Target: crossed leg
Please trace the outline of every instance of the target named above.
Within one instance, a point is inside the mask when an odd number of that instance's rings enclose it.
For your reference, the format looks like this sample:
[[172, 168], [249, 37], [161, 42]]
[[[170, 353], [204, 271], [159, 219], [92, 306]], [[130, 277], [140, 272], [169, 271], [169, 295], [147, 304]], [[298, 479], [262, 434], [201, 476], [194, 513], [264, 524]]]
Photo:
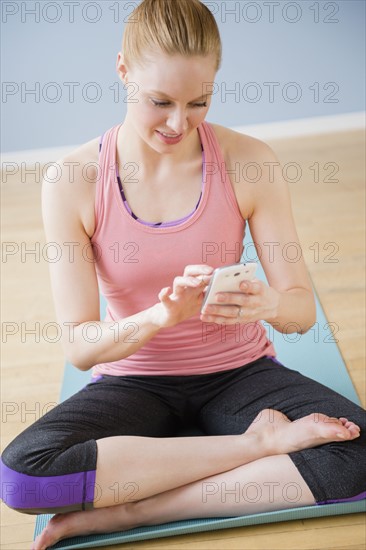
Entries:
[[[318, 446], [329, 442], [353, 440], [359, 436], [359, 427], [345, 418], [337, 419], [320, 414], [310, 415], [291, 423], [285, 415], [277, 411], [266, 409], [259, 414], [244, 434], [237, 436], [217, 436], [178, 438], [152, 438], [120, 436], [98, 440], [97, 485], [103, 489], [100, 498], [95, 500], [93, 510], [55, 515], [34, 543], [33, 550], [44, 550], [59, 540], [76, 535], [126, 530], [141, 525], [157, 524], [182, 519], [205, 517], [228, 517], [293, 507], [311, 505], [316, 502], [309, 488], [292, 462], [287, 453]], [[138, 489], [133, 502], [119, 503], [108, 489], [115, 482], [123, 484], [128, 480], [134, 480]], [[256, 494], [250, 494], [254, 488]]]

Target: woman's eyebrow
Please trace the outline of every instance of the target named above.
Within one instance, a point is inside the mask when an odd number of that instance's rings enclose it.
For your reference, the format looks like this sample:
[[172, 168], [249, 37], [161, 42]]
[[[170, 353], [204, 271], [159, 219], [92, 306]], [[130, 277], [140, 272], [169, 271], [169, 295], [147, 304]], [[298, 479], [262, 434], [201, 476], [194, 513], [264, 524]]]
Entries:
[[[150, 93], [157, 94], [163, 96], [168, 99], [174, 100], [174, 98], [172, 98], [163, 92], [161, 91], [155, 90], [151, 90], [147, 93]], [[202, 95], [195, 99], [190, 101], [190, 103], [192, 103], [210, 95], [212, 95], [209, 93], [205, 93], [207, 94], [202, 94]]]

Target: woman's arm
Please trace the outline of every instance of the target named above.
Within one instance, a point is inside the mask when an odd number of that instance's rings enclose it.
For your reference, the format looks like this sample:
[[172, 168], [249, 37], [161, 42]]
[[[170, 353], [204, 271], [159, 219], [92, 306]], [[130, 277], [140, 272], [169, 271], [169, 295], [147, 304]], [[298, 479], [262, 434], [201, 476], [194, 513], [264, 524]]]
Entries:
[[[262, 171], [262, 179], [255, 185], [253, 209], [252, 214], [248, 221], [252, 237], [254, 242], [270, 287], [274, 288], [279, 293], [279, 299], [276, 311], [265, 320], [274, 326], [278, 331], [283, 332], [283, 327], [288, 332], [307, 332], [316, 321], [316, 309], [314, 296], [311, 283], [303, 256], [300, 242], [297, 233], [292, 208], [289, 187], [282, 174], [282, 167], [272, 149], [267, 145], [262, 148], [260, 155]], [[273, 167], [273, 173], [270, 173], [270, 167]], [[290, 327], [289, 323], [295, 324]]]
[[[225, 295], [223, 301], [233, 303], [232, 312], [222, 306], [215, 306], [209, 310], [210, 315], [200, 317], [205, 321], [213, 321], [216, 315], [216, 322], [223, 322], [226, 315], [231, 318], [225, 322], [238, 322], [238, 305], [242, 307], [243, 314], [239, 321], [244, 322], [263, 320], [269, 323], [280, 332], [298, 332], [303, 333], [310, 329], [316, 319], [316, 306], [311, 283], [303, 257], [294, 221], [288, 185], [282, 175], [282, 168], [276, 156], [270, 147], [261, 141], [230, 131], [227, 158], [228, 169], [236, 168], [235, 173], [246, 174], [244, 167], [251, 163], [255, 163], [260, 177], [257, 181], [249, 181], [242, 178], [232, 182], [242, 215], [247, 219], [255, 247], [268, 281], [268, 285], [261, 281], [249, 283], [241, 296]], [[236, 169], [240, 165], [240, 172]]]
[[[63, 168], [62, 175], [57, 181], [57, 170], [55, 166], [50, 166], [42, 183], [42, 214], [47, 243], [55, 243], [55, 248], [58, 252], [57, 261], [49, 262], [51, 283], [56, 315], [62, 334], [61, 342], [66, 358], [75, 366], [81, 370], [88, 370], [95, 364], [119, 360], [132, 354], [138, 350], [164, 327], [172, 326], [198, 312], [202, 299], [203, 285], [196, 276], [205, 274], [204, 266], [189, 266], [182, 277], [177, 277], [172, 284], [172, 289], [163, 289], [157, 297], [157, 303], [143, 311], [115, 322], [105, 322], [100, 320], [99, 292], [95, 267], [92, 256], [91, 242], [81, 217], [92, 203], [91, 198], [91, 182], [83, 180], [81, 170], [76, 174], [73, 182], [69, 181], [68, 174], [61, 160], [57, 166]], [[77, 159], [68, 157], [68, 161], [78, 162], [78, 166], [82, 165]]]

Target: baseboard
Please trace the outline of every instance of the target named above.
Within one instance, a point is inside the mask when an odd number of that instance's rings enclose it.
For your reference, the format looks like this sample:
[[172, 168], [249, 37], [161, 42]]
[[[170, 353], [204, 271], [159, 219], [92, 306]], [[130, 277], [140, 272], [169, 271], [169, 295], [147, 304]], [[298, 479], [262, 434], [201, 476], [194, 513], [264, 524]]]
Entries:
[[[241, 133], [247, 134], [265, 141], [268, 140], [272, 141], [278, 139], [348, 131], [365, 129], [365, 112], [361, 112], [347, 113], [337, 115], [316, 117], [288, 120], [262, 124], [237, 126], [231, 128]], [[76, 144], [72, 146], [68, 146], [10, 152], [1, 153], [1, 166], [6, 163], [24, 163], [29, 164], [53, 162], [63, 157], [80, 146]]]
[[337, 115], [327, 116], [313, 117], [262, 124], [233, 127], [238, 132], [247, 134], [262, 140], [271, 140], [292, 138], [296, 137], [314, 135], [333, 133], [365, 129], [365, 111], [360, 112], [346, 113]]

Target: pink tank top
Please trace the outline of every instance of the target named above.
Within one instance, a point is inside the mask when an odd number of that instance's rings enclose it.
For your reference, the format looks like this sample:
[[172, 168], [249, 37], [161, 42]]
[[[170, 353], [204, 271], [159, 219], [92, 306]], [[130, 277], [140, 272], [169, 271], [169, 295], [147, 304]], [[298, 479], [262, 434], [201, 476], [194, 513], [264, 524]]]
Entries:
[[[134, 218], [124, 202], [117, 177], [116, 150], [118, 132], [121, 124], [113, 127], [104, 134], [99, 160], [100, 170], [96, 189], [95, 212], [96, 228], [91, 240], [95, 256], [95, 263], [100, 291], [108, 301], [104, 321], [117, 321], [144, 310], [158, 302], [158, 294], [163, 287], [171, 286], [174, 278], [182, 274], [187, 264], [208, 264], [214, 268], [239, 262], [242, 255], [245, 229], [245, 222], [240, 213], [217, 138], [210, 123], [204, 122], [197, 128], [204, 154], [202, 195], [195, 212], [175, 225], [159, 226], [149, 226]], [[203, 323], [197, 315], [173, 327], [163, 329], [135, 353], [118, 361], [98, 364], [93, 367], [93, 377], [100, 374], [117, 375], [184, 375], [205, 374], [237, 368], [266, 355], [276, 357], [276, 352], [261, 322], [223, 326], [213, 323]], [[138, 339], [138, 325], [134, 333], [128, 328], [129, 339]]]

